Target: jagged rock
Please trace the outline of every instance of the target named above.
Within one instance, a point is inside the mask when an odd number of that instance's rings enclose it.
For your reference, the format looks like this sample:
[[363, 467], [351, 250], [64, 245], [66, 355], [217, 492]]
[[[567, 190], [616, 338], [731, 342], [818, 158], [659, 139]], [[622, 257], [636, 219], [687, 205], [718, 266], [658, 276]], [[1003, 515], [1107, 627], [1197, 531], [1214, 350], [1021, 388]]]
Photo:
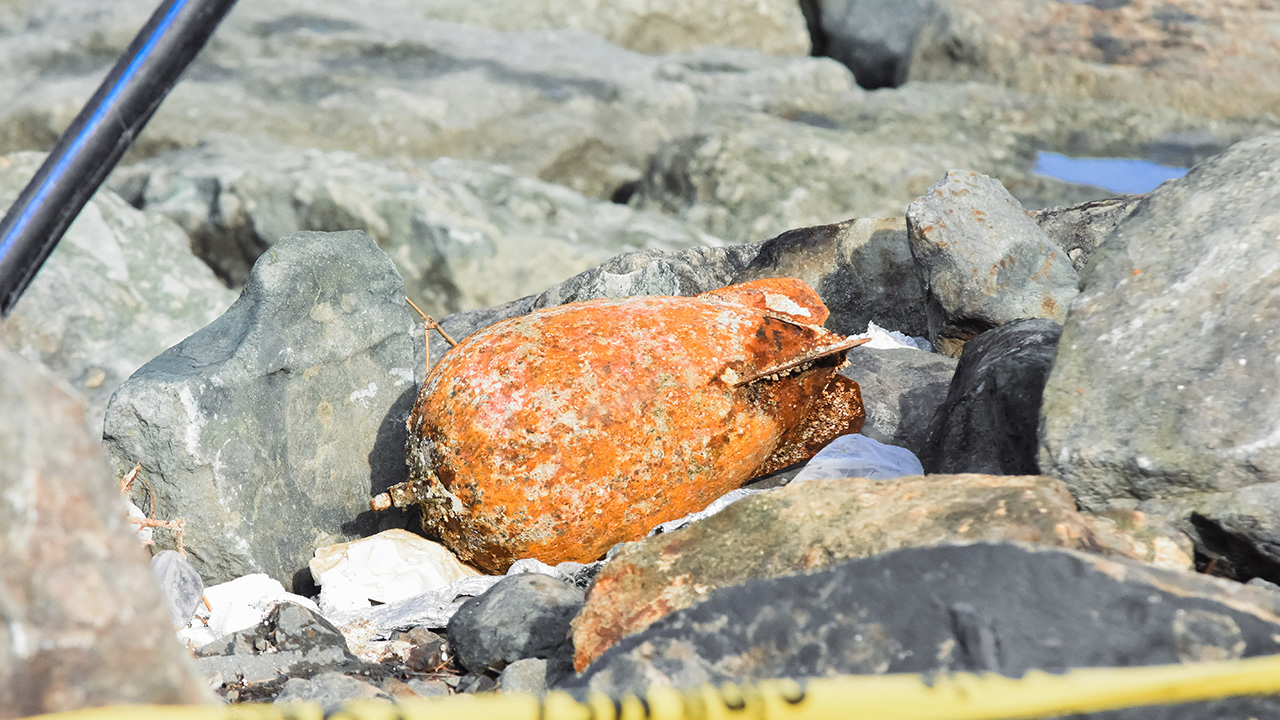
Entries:
[[924, 280], [928, 301], [928, 336], [935, 348], [949, 355], [958, 355], [966, 340], [986, 330], [1020, 318], [1047, 318], [1061, 322], [1077, 289], [1077, 276], [1065, 251], [1050, 240], [998, 180], [970, 171], [948, 171], [944, 177], [907, 208], [907, 221], [911, 249]]
[[629, 250], [670, 250], [719, 245], [721, 241], [678, 222], [606, 201], [588, 199], [567, 188], [516, 174], [509, 168], [481, 162], [445, 158], [427, 162], [402, 158], [386, 160], [344, 152], [303, 151], [268, 142], [252, 142], [224, 135], [187, 151], [172, 153], [116, 171], [112, 183], [131, 204], [172, 217], [190, 234], [195, 251], [229, 284], [240, 287], [260, 254], [279, 239], [299, 231], [366, 230], [395, 262], [410, 296], [433, 316], [498, 304], [535, 292]]
[[1280, 293], [1276, 293], [1276, 272], [1280, 265], [1280, 203], [1267, 177], [1280, 162], [1280, 134], [1242, 143], [1148, 194], [1091, 261], [1066, 323], [1045, 391], [1040, 436], [1040, 468], [1064, 479], [1083, 507], [1102, 507], [1110, 498], [1172, 498], [1280, 481], [1280, 379], [1274, 362], [1280, 354]]
[[[185, 518], [184, 546], [206, 582], [214, 583], [255, 572], [267, 573], [289, 586], [317, 547], [375, 532], [368, 508], [369, 497], [404, 479], [404, 421], [414, 395], [413, 336], [401, 279], [389, 260], [363, 232], [298, 234], [277, 243], [256, 266], [239, 300], [213, 323], [145, 365], [114, 395], [107, 414], [104, 445], [119, 474], [140, 462], [160, 519]], [[135, 501], [145, 505], [150, 496], [141, 482], [134, 484]], [[385, 521], [407, 523], [405, 518], [390, 517]]]
[[[0, 337], [16, 352], [43, 365], [82, 394], [88, 404], [86, 422], [94, 434], [99, 433], [108, 400], [117, 387], [148, 360], [210, 322], [231, 304], [234, 297], [190, 251], [188, 239], [180, 228], [159, 214], [138, 212], [105, 188], [89, 201], [7, 318], [0, 319]], [[38, 169], [45, 156], [34, 153], [19, 153], [0, 158], [0, 206], [7, 207]]]
[[917, 349], [874, 349], [863, 347], [847, 354], [849, 366], [841, 370], [842, 374], [858, 382], [862, 390], [863, 404], [867, 416], [861, 433], [884, 443], [904, 447], [919, 455], [924, 451], [930, 424], [937, 410], [945, 400], [958, 362], [953, 358]]
[[[702, 603], [677, 612], [619, 644], [562, 686], [579, 694], [589, 688], [618, 696], [656, 684], [682, 686], [766, 678], [915, 672], [980, 671], [1018, 677], [1033, 667], [1057, 673], [1072, 667], [1119, 667], [1252, 657], [1280, 652], [1280, 596], [1238, 583], [1067, 550], [1011, 543], [979, 543], [971, 545], [903, 549], [809, 573], [752, 582], [710, 592]], [[1265, 717], [1280, 709], [1274, 698], [1251, 703], [1255, 717]], [[1253, 701], [1234, 699], [1220, 707], [1236, 708]]]
[[1190, 567], [1189, 546], [1185, 539], [1148, 532], [1143, 538], [1118, 528], [1117, 524], [1080, 515], [1064, 485], [1054, 478], [1032, 476], [932, 475], [881, 481], [862, 479], [819, 480], [795, 484], [738, 501], [713, 516], [675, 532], [624, 545], [600, 571], [574, 624], [575, 667], [580, 670], [621, 638], [639, 631], [672, 612], [705, 600], [708, 592], [753, 580], [813, 570], [851, 558], [872, 556], [899, 548], [960, 541], [1020, 540], [1153, 560], [1176, 567]]
[[818, 292], [831, 313], [824, 327], [846, 335], [864, 332], [870, 322], [910, 335], [924, 335], [927, 331], [924, 291], [912, 257], [904, 219], [867, 218], [848, 220], [834, 224], [790, 230], [762, 243], [759, 252], [747, 267], [733, 279], [735, 283], [770, 277], [795, 277], [805, 281]]
[[583, 594], [581, 589], [542, 574], [522, 574], [504, 578], [482, 595], [467, 601], [448, 623], [449, 644], [462, 667], [474, 672], [499, 671], [515, 661], [527, 658], [540, 658], [548, 661], [548, 672], [564, 672], [571, 662], [570, 621], [582, 606]]
[[966, 344], [964, 354], [956, 367], [945, 402], [938, 408], [931, 421], [928, 440], [920, 457], [927, 473], [981, 473], [997, 475], [1039, 474], [1037, 433], [1043, 392], [1063, 328], [1056, 322], [1039, 318], [1014, 321], [983, 333]]
[[1056, 207], [1033, 211], [1029, 214], [1046, 234], [1066, 252], [1077, 272], [1081, 272], [1098, 247], [1106, 240], [1119, 224], [1131, 215], [1143, 196], [1127, 195], [1104, 199], [1067, 207]]
[[84, 406], [65, 386], [0, 344], [0, 496], [0, 615], [0, 718], [13, 718], [113, 704], [169, 704], [202, 703], [212, 699], [172, 632], [172, 620], [149, 569], [146, 554], [128, 523], [125, 507], [107, 470], [98, 441], [83, 430]]

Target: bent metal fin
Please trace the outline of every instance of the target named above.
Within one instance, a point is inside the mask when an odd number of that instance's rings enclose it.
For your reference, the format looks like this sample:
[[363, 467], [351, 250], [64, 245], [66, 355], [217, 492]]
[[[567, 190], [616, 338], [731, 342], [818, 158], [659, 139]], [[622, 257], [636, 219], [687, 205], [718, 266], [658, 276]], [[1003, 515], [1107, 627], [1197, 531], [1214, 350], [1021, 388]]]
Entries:
[[733, 387], [740, 387], [776, 375], [784, 375], [795, 368], [819, 361], [825, 358], [837, 355], [855, 347], [870, 342], [870, 338], [847, 338], [841, 342], [835, 345], [815, 350], [783, 363], [762, 370], [747, 376], [738, 377], [729, 384]]

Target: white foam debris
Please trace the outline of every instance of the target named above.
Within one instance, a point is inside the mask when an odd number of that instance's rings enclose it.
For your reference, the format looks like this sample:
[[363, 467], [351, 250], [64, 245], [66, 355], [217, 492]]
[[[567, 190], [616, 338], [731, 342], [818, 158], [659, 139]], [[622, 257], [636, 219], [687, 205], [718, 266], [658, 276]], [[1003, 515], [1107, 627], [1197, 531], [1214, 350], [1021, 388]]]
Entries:
[[325, 614], [370, 607], [375, 603], [392, 603], [445, 587], [458, 580], [479, 575], [478, 571], [462, 563], [444, 546], [402, 529], [391, 529], [367, 538], [318, 548], [309, 565], [313, 579], [321, 588], [319, 606]]
[[262, 573], [254, 573], [223, 583], [205, 588], [203, 597], [210, 604], [207, 609], [203, 603], [197, 606], [196, 616], [189, 625], [178, 633], [179, 638], [196, 647], [206, 644], [227, 634], [254, 627], [264, 619], [274, 605], [280, 602], [293, 602], [319, 613], [319, 608], [312, 600], [286, 591], [280, 582]]
[[926, 338], [915, 336], [909, 336], [898, 331], [889, 330], [880, 327], [873, 322], [869, 322], [867, 332], [850, 336], [852, 338], [868, 338], [871, 340], [861, 347], [876, 349], [885, 349], [908, 348], [932, 351], [931, 345]]

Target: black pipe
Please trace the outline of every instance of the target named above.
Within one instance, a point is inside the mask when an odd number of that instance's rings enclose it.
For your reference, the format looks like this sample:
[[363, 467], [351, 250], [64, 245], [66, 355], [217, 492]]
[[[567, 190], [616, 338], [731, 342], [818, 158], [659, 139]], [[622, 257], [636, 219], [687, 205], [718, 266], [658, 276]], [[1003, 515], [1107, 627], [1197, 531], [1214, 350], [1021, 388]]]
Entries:
[[236, 0], [166, 0], [153, 14], [92, 97], [58, 141], [45, 162], [8, 211], [0, 225], [0, 317], [7, 315], [69, 226], [132, 143], [163, 100], [233, 6]]

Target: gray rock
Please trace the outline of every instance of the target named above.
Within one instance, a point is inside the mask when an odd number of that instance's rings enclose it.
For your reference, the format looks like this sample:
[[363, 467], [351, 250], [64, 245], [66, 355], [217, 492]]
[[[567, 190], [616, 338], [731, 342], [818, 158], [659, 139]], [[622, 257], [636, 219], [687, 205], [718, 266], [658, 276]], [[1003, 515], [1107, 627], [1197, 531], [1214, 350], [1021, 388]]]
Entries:
[[[298, 234], [277, 243], [256, 266], [239, 300], [218, 320], [148, 363], [117, 391], [108, 409], [103, 443], [120, 474], [140, 461], [154, 493], [157, 518], [185, 518], [185, 545], [192, 562], [209, 584], [263, 571], [289, 586], [296, 571], [306, 567], [315, 547], [346, 541], [373, 531], [368, 498], [404, 478], [404, 421], [414, 395], [412, 329], [401, 280], [390, 261], [363, 232]], [[147, 510], [148, 492], [136, 483], [134, 500]]]
[[815, 54], [829, 56], [850, 68], [862, 87], [870, 89], [899, 86], [906, 82], [922, 33], [941, 22], [942, 11], [933, 0], [801, 0], [810, 16], [811, 27], [816, 21], [818, 34], [814, 44]]
[[1046, 318], [1061, 322], [1077, 289], [1078, 278], [1065, 252], [1052, 242], [997, 180], [970, 171], [951, 171], [907, 208], [907, 222], [911, 248], [925, 283], [928, 300], [929, 337], [935, 348], [949, 355], [958, 355], [964, 341], [984, 331], [1018, 318]]
[[907, 448], [918, 456], [924, 451], [932, 417], [945, 400], [956, 368], [957, 360], [942, 355], [915, 349], [870, 349], [862, 347], [847, 354], [849, 365], [840, 373], [859, 383], [866, 417], [861, 434], [884, 443]]
[[215, 685], [223, 687], [238, 685], [258, 686], [277, 683], [287, 677], [311, 677], [321, 668], [357, 669], [362, 663], [349, 651], [343, 634], [327, 620], [301, 605], [286, 602], [275, 605], [266, 618], [257, 626], [222, 637], [196, 650], [196, 660], [201, 670]]
[[572, 665], [570, 622], [583, 603], [584, 592], [576, 587], [542, 574], [523, 574], [504, 578], [486, 593], [466, 602], [448, 623], [449, 644], [460, 664], [472, 672], [499, 671], [515, 661], [526, 658], [542, 658], [548, 661], [549, 672], [560, 674]]
[[0, 716], [9, 718], [116, 704], [177, 704], [209, 702], [212, 698], [173, 633], [170, 617], [148, 567], [145, 553], [127, 521], [127, 514], [96, 439], [83, 429], [84, 406], [66, 386], [0, 344], [0, 476], [0, 596]]
[[1090, 202], [1075, 206], [1048, 208], [1028, 213], [1046, 234], [1066, 252], [1077, 272], [1082, 271], [1096, 250], [1110, 235], [1120, 223], [1131, 215], [1143, 196], [1137, 195], [1125, 195]]
[[[188, 238], [177, 226], [159, 214], [138, 212], [112, 192], [103, 189], [89, 201], [7, 318], [0, 319], [0, 337], [16, 352], [43, 365], [82, 394], [88, 403], [86, 420], [94, 435], [100, 433], [107, 402], [117, 387], [148, 360], [210, 322], [229, 306], [235, 298], [190, 251]], [[38, 169], [44, 155], [21, 153], [0, 158], [0, 206], [8, 206]]]
[[362, 700], [382, 700], [389, 701], [393, 699], [376, 685], [366, 680], [337, 672], [325, 672], [310, 678], [289, 678], [274, 701], [280, 703], [303, 702], [312, 702], [320, 704], [325, 715], [336, 713], [345, 703]]
[[[753, 63], [724, 64], [729, 49], [698, 50], [682, 57], [651, 56], [624, 49], [599, 36], [573, 29], [506, 32], [442, 20], [440, 3], [381, 0], [361, 6], [282, 0], [273, 3], [238, 7], [158, 111], [135, 146], [135, 155], [147, 156], [194, 145], [212, 131], [275, 139], [301, 149], [344, 150], [387, 157], [455, 157], [496, 161], [513, 167], [521, 174], [565, 185], [591, 197], [608, 198], [617, 187], [640, 176], [648, 157], [662, 141], [692, 130], [704, 112], [721, 112], [720, 106], [807, 108], [825, 101], [837, 82], [843, 92], [855, 87], [847, 70], [832, 60], [736, 52]], [[8, 101], [0, 113], [0, 149], [47, 149], [154, 7], [146, 0], [120, 0], [109, 16], [86, 0], [61, 0], [57, 3], [11, 12], [13, 32], [0, 36], [0, 93]], [[548, 26], [575, 26], [632, 36], [626, 43], [649, 47], [656, 39], [689, 46], [714, 35], [733, 45], [746, 40], [729, 26], [757, 33], [756, 20], [785, 20], [799, 32], [803, 21], [798, 9], [786, 0], [768, 0], [768, 4], [739, 2], [708, 7], [687, 6], [673, 17], [653, 3], [613, 3], [572, 19], [558, 3], [452, 4], [466, 15], [536, 19]], [[731, 75], [754, 92], [720, 93], [715, 86]], [[707, 18], [719, 26], [674, 26], [676, 18]]]
[[738, 113], [722, 116], [691, 133], [665, 143], [653, 157], [631, 202], [633, 206], [677, 216], [728, 242], [743, 242], [772, 237], [789, 229], [834, 223], [850, 217], [900, 217], [910, 200], [926, 190], [928, 178], [936, 178], [950, 166], [994, 166], [981, 149], [944, 140], [876, 136], [779, 118]]
[[[460, 341], [465, 337], [496, 322], [528, 313], [534, 309], [599, 298], [614, 298], [647, 295], [693, 295], [729, 285], [761, 248], [758, 243], [723, 247], [692, 248], [668, 252], [652, 250], [637, 251], [618, 255], [597, 266], [553, 286], [536, 296], [529, 296], [498, 306], [453, 314], [440, 320], [440, 325], [456, 340]], [[450, 347], [437, 333], [430, 333], [431, 366], [438, 361]], [[415, 368], [427, 368], [419, 341]], [[420, 374], [417, 379], [420, 384], [425, 376]]]
[[153, 576], [162, 593], [166, 605], [172, 617], [174, 626], [178, 628], [186, 626], [192, 619], [203, 595], [204, 585], [199, 573], [179, 552], [171, 550], [162, 550], [151, 558], [151, 567]]
[[1280, 480], [1280, 380], [1275, 361], [1280, 354], [1280, 293], [1276, 293], [1276, 272], [1280, 265], [1280, 200], [1272, 191], [1269, 175], [1280, 162], [1280, 134], [1240, 144], [1148, 194], [1091, 261], [1064, 328], [1058, 354], [1046, 387], [1040, 434], [1040, 467], [1064, 479], [1083, 507], [1101, 506], [1108, 498], [1171, 498]]
[[1258, 656], [1280, 651], [1277, 596], [1242, 584], [1063, 549], [1009, 543], [902, 549], [808, 573], [751, 582], [711, 592], [703, 602], [676, 612], [616, 644], [561, 687], [577, 693], [590, 689], [618, 696], [656, 684], [682, 686], [706, 682], [748, 682], [759, 678], [954, 671], [994, 672], [1017, 678], [1031, 668], [1059, 672], [1074, 667], [1118, 667]]
[[195, 251], [230, 285], [242, 286], [256, 257], [280, 238], [299, 231], [366, 230], [396, 263], [411, 298], [433, 316], [494, 305], [534, 293], [629, 250], [671, 250], [723, 244], [719, 240], [676, 221], [613, 203], [589, 199], [565, 187], [518, 175], [509, 168], [476, 161], [441, 159], [428, 162], [403, 158], [386, 160], [344, 152], [303, 151], [273, 143], [246, 140], [224, 135], [187, 151], [171, 153], [116, 171], [112, 183], [131, 204], [172, 217], [188, 231]]
[[911, 335], [923, 335], [927, 330], [924, 293], [912, 255], [903, 219], [868, 218], [847, 220], [836, 224], [790, 230], [765, 242], [748, 267], [734, 278], [735, 283], [770, 277], [795, 277], [805, 281], [818, 292], [831, 314], [825, 325], [830, 330], [848, 335], [866, 331], [869, 322]]
[[1272, 584], [1280, 582], [1280, 483], [1266, 483], [1247, 487], [1228, 493], [1216, 494], [1205, 499], [1190, 517], [1190, 524], [1200, 555], [1213, 564], [1212, 572], [1244, 582], [1258, 580]]
[[497, 682], [497, 689], [502, 692], [535, 694], [541, 696], [547, 692], [547, 660], [540, 658], [522, 658], [511, 663], [500, 673]]
[[939, 407], [931, 421], [928, 440], [920, 457], [926, 473], [977, 473], [993, 475], [1039, 475], [1037, 436], [1042, 397], [1063, 328], [1053, 320], [1029, 319], [1014, 321], [983, 333], [969, 342], [955, 370], [945, 402]]

